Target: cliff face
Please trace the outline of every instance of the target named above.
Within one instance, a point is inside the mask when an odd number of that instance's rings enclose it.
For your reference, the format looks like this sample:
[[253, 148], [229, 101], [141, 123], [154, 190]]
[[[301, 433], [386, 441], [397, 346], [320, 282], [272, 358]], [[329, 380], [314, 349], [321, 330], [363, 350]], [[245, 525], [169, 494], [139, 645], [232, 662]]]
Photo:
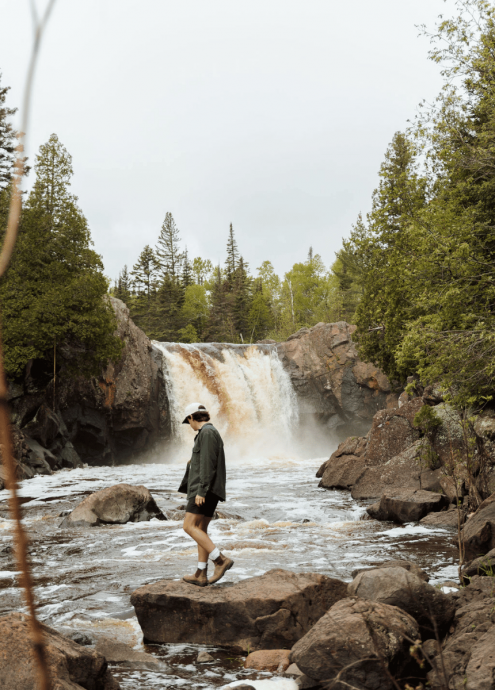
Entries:
[[[36, 474], [50, 474], [53, 470], [78, 467], [85, 463], [97, 465], [119, 463], [149, 447], [160, 438], [166, 438], [169, 431], [168, 404], [161, 364], [161, 354], [153, 348], [149, 339], [131, 320], [127, 306], [119, 300], [110, 298], [118, 321], [117, 333], [124, 342], [123, 356], [117, 364], [110, 364], [97, 379], [72, 378], [64, 369], [63, 362], [57, 374], [54, 405], [53, 388], [53, 376], [45, 362], [33, 362], [26, 370], [23, 382], [10, 385], [10, 402], [19, 479], [28, 478]], [[3, 484], [3, 477], [0, 471], [0, 488]]]
[[389, 380], [377, 367], [360, 361], [351, 335], [357, 328], [344, 322], [331, 323], [320, 323], [310, 329], [302, 329], [277, 346], [279, 355], [284, 366], [288, 372], [297, 395], [301, 414], [316, 416], [331, 429], [351, 425], [359, 429], [368, 430], [374, 415], [379, 410], [384, 408], [393, 409], [397, 404], [398, 394], [392, 390]]

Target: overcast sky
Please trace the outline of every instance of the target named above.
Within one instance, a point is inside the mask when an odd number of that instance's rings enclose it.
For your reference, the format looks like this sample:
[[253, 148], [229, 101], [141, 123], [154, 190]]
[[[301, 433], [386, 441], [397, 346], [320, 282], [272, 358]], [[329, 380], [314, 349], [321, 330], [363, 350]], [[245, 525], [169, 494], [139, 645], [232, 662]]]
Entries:
[[[439, 67], [427, 60], [428, 40], [418, 37], [417, 24], [435, 25], [439, 13], [454, 11], [452, 0], [278, 0], [58, 0], [45, 37], [37, 72], [28, 150], [31, 162], [38, 147], [55, 131], [74, 158], [73, 190], [90, 224], [96, 250], [103, 255], [106, 274], [113, 279], [125, 263], [131, 268], [145, 244], [155, 245], [165, 212], [172, 212], [190, 254], [223, 263], [229, 223], [233, 223], [240, 249], [253, 270], [268, 258], [280, 274], [306, 258], [310, 244], [329, 266], [360, 211], [367, 213], [381, 160], [394, 132], [406, 127], [422, 99], [432, 100], [440, 89]], [[0, 65], [4, 85], [12, 86], [7, 105], [20, 105], [31, 39], [29, 0], [0, 0]]]

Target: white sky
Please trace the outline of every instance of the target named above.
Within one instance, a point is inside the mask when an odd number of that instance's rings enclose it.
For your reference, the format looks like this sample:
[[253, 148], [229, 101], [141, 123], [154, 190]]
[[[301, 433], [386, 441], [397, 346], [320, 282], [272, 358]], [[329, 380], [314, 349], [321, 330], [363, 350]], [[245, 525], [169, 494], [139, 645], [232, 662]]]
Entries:
[[[268, 258], [280, 273], [306, 258], [310, 244], [328, 266], [360, 211], [367, 212], [385, 150], [395, 131], [404, 129], [423, 97], [431, 101], [440, 89], [439, 67], [427, 60], [428, 40], [419, 37], [415, 25], [425, 23], [432, 29], [440, 12], [453, 12], [454, 0], [274, 0], [58, 0], [44, 40], [37, 75], [27, 153], [32, 163], [36, 149], [55, 131], [74, 158], [73, 190], [90, 224], [96, 250], [102, 254], [107, 275], [114, 278], [125, 263], [131, 267], [145, 244], [155, 244], [165, 213], [171, 210], [192, 258], [197, 255], [223, 264], [229, 223], [233, 223], [240, 249], [253, 270]], [[31, 39], [29, 0], [0, 0], [0, 67], [3, 85], [12, 86], [7, 105], [20, 105]]]

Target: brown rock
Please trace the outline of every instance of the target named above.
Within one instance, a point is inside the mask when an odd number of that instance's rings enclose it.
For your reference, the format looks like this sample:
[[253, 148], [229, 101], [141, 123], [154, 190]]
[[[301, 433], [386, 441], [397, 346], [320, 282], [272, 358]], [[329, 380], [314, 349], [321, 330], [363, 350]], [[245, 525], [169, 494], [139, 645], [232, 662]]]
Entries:
[[352, 571], [352, 579], [356, 578], [361, 572], [385, 568], [403, 568], [411, 573], [421, 580], [428, 582], [429, 578], [428, 574], [415, 563], [408, 561], [398, 559], [396, 560], [387, 561], [372, 567], [362, 568]]
[[464, 545], [466, 559], [471, 560], [483, 555], [495, 548], [495, 492], [481, 504], [475, 514], [465, 522], [462, 532], [462, 538]]
[[445, 476], [442, 468], [439, 468], [435, 470], [423, 470], [420, 475], [420, 489], [427, 491], [432, 491], [438, 493], [442, 493], [443, 491], [440, 482], [441, 478]]
[[310, 329], [304, 328], [288, 338], [286, 342], [277, 345], [277, 351], [284, 367], [289, 374], [298, 398], [301, 414], [325, 416], [331, 427], [354, 423], [364, 428], [377, 410], [397, 404], [397, 394], [392, 393], [389, 381], [379, 369], [372, 365], [360, 361], [351, 336], [356, 327], [341, 321], [333, 324], [320, 323]]
[[290, 650], [283, 649], [281, 650], [260, 650], [250, 653], [245, 660], [244, 667], [262, 671], [267, 671], [275, 673], [284, 673], [288, 668], [290, 664], [289, 658], [290, 656]]
[[[445, 511], [430, 513], [420, 520], [420, 524], [428, 526], [437, 527], [448, 529], [457, 530], [458, 528], [458, 513], [456, 507], [452, 507]], [[461, 525], [464, 521], [464, 514], [461, 510]]]
[[65, 528], [87, 526], [96, 526], [102, 524], [124, 524], [128, 522], [146, 521], [155, 518], [166, 521], [166, 518], [158, 507], [149, 490], [143, 486], [133, 486], [123, 483], [96, 492], [88, 496], [63, 520], [60, 527]]
[[462, 576], [465, 584], [469, 584], [469, 579], [476, 575], [481, 576], [495, 576], [495, 549], [492, 549], [490, 552], [472, 561], [463, 567], [462, 572]]
[[368, 466], [374, 466], [383, 465], [409, 448], [420, 438], [420, 432], [413, 426], [413, 421], [416, 414], [421, 408], [423, 403], [421, 397], [412, 400], [401, 407], [390, 410], [382, 410], [375, 414], [369, 434], [366, 452], [366, 461]]
[[379, 511], [380, 517], [379, 519], [392, 521], [401, 523], [419, 521], [428, 513], [438, 511], [447, 505], [448, 502], [444, 495], [425, 491], [404, 490], [388, 494], [383, 494], [380, 500]]
[[[420, 441], [417, 441], [401, 453], [380, 465], [368, 467], [362, 472], [353, 485], [351, 494], [353, 498], [360, 499], [379, 498], [384, 492], [396, 491], [406, 489], [416, 490], [421, 488]], [[366, 463], [368, 463], [368, 452], [364, 457]]]
[[169, 669], [164, 663], [152, 655], [147, 653], [138, 651], [134, 649], [129, 645], [121, 642], [117, 642], [109, 638], [101, 637], [97, 639], [96, 651], [103, 655], [109, 663], [140, 669], [158, 670], [163, 671]]
[[365, 471], [365, 458], [351, 455], [345, 455], [340, 457], [336, 457], [332, 456], [327, 462], [321, 479], [318, 485], [319, 487], [329, 489], [351, 489]]
[[492, 626], [480, 639], [472, 648], [471, 655], [466, 670], [466, 690], [492, 690], [495, 686], [495, 625]]
[[419, 631], [417, 624], [412, 617], [398, 608], [384, 604], [353, 598], [347, 598], [335, 604], [291, 650], [291, 660], [308, 676], [317, 680], [331, 681], [344, 669], [340, 679], [358, 690], [388, 690], [394, 687], [393, 683], [383, 666], [387, 667], [392, 674], [399, 676], [408, 658], [409, 640], [418, 639]]
[[[42, 625], [46, 647], [46, 653], [50, 676], [55, 690], [119, 690], [119, 686], [107, 668], [107, 662], [104, 656], [96, 651], [80, 645], [64, 637], [48, 626]], [[30, 650], [32, 644], [27, 616], [19, 613], [12, 613], [0, 618], [0, 690], [34, 690], [38, 687], [36, 662]]]
[[141, 587], [133, 593], [131, 599], [146, 640], [159, 643], [171, 643], [208, 644], [228, 647], [243, 651], [262, 649], [279, 649], [291, 647], [334, 603], [347, 595], [347, 585], [339, 580], [312, 573], [294, 573], [282, 570], [272, 570], [261, 576], [247, 579], [227, 587], [223, 586], [201, 588], [193, 587], [181, 581], [166, 580]]
[[355, 596], [372, 601], [398, 607], [413, 617], [420, 627], [423, 639], [435, 637], [435, 624], [440, 634], [446, 631], [452, 620], [455, 608], [452, 599], [439, 590], [420, 579], [410, 571], [400, 567], [391, 567], [364, 571], [358, 574], [348, 587], [349, 596]]

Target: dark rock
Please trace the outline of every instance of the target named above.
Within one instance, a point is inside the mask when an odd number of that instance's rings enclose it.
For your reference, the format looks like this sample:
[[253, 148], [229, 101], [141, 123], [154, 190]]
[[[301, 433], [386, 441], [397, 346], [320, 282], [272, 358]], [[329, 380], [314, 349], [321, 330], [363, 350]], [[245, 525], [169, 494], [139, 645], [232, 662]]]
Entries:
[[341, 426], [355, 425], [357, 431], [366, 433], [369, 427], [369, 423], [376, 411], [388, 406], [395, 406], [397, 402], [397, 394], [393, 392], [386, 376], [375, 366], [360, 361], [351, 336], [356, 328], [342, 321], [331, 324], [321, 323], [310, 329], [302, 329], [288, 338], [286, 342], [277, 344], [277, 351], [284, 367], [289, 375], [297, 395], [301, 416], [317, 416], [320, 420]]
[[488, 576], [492, 577], [495, 576], [495, 549], [492, 549], [490, 552], [472, 561], [463, 567], [462, 572], [462, 577], [465, 584], [468, 584], [470, 578], [476, 575], [481, 576]]
[[168, 670], [168, 666], [152, 655], [147, 653], [134, 650], [130, 645], [112, 640], [112, 639], [104, 637], [99, 637], [96, 646], [96, 650], [106, 658], [107, 662], [121, 666], [129, 667], [137, 669], [158, 670], [163, 671]]
[[259, 577], [253, 577], [232, 585], [202, 588], [193, 587], [181, 581], [166, 580], [141, 587], [132, 594], [131, 602], [135, 609], [145, 640], [160, 643], [171, 643], [208, 644], [228, 647], [243, 651], [262, 649], [279, 649], [289, 647], [307, 632], [332, 604], [347, 595], [347, 585], [341, 581], [314, 573], [298, 574], [282, 570], [272, 570]]
[[[428, 526], [437, 527], [454, 530], [458, 530], [458, 522], [459, 518], [457, 508], [453, 506], [448, 509], [440, 512], [430, 513], [420, 520], [420, 524]], [[461, 526], [464, 521], [464, 514], [461, 509], [460, 515], [461, 521]]]
[[[442, 645], [442, 653], [432, 659], [432, 669], [427, 676], [432, 690], [440, 690], [446, 687], [458, 689], [481, 690], [493, 687], [493, 675], [491, 679], [492, 685], [481, 682], [480, 678], [490, 677], [490, 670], [493, 659], [493, 634], [495, 619], [493, 603], [495, 590], [492, 578], [475, 576], [469, 585], [450, 595], [456, 606], [455, 617], [447, 637]], [[473, 664], [467, 672], [472, 658]], [[483, 648], [483, 656], [479, 653]]]
[[242, 684], [234, 686], [227, 686], [222, 689], [224, 690], [257, 690], [252, 685], [244, 683], [242, 683]]
[[423, 470], [420, 475], [420, 489], [427, 491], [432, 491], [438, 493], [442, 493], [441, 479], [445, 476], [442, 468], [439, 468], [435, 470]]
[[67, 637], [75, 642], [80, 645], [85, 646], [90, 646], [95, 644], [96, 640], [90, 635], [86, 633], [78, 631], [72, 631], [65, 635]]
[[364, 599], [399, 607], [414, 618], [420, 627], [423, 639], [435, 636], [435, 625], [440, 634], [446, 631], [451, 622], [454, 615], [455, 605], [450, 597], [404, 568], [393, 567], [370, 570], [362, 572], [349, 584], [348, 590], [349, 596], [357, 596]]
[[336, 457], [332, 456], [329, 461], [326, 462], [323, 474], [318, 486], [322, 488], [331, 489], [351, 489], [361, 476], [365, 470], [365, 458], [351, 455], [345, 455], [341, 457]]
[[367, 465], [371, 467], [385, 465], [388, 461], [404, 452], [420, 438], [420, 431], [414, 427], [413, 421], [416, 414], [422, 407], [422, 400], [418, 398], [407, 403], [400, 408], [380, 411], [374, 416], [371, 429], [369, 433], [366, 454]]
[[352, 572], [352, 579], [356, 578], [360, 573], [383, 568], [403, 568], [410, 572], [418, 578], [426, 582], [429, 582], [429, 575], [416, 564], [412, 562], [403, 560], [392, 560], [381, 563], [375, 566], [357, 569]]
[[[384, 464], [365, 468], [356, 481], [351, 492], [352, 497], [356, 499], [362, 499], [379, 498], [384, 492], [399, 491], [406, 489], [417, 490], [421, 489], [421, 474], [420, 447], [421, 441], [417, 441], [398, 455], [391, 458]], [[363, 459], [368, 463], [368, 452]]]
[[467, 520], [463, 527], [461, 535], [463, 541], [466, 559], [471, 560], [483, 555], [495, 548], [495, 492], [481, 504], [475, 514]]
[[373, 508], [373, 513], [380, 516], [375, 519], [394, 521], [400, 523], [418, 521], [430, 512], [439, 511], [448, 504], [446, 497], [441, 494], [437, 494], [432, 492], [408, 490], [406, 490], [382, 495], [380, 500], [379, 509]]
[[136, 522], [145, 521], [155, 518], [166, 521], [166, 518], [158, 507], [149, 490], [142, 486], [132, 486], [128, 484], [118, 484], [96, 492], [86, 497], [63, 521], [59, 527], [66, 528], [86, 526], [96, 526], [102, 524], [124, 524], [128, 522]]
[[[348, 598], [336, 603], [311, 629], [307, 634], [294, 645], [291, 652], [291, 660], [308, 676], [317, 680], [325, 680], [327, 684], [342, 672], [341, 681], [358, 690], [388, 690], [394, 687], [386, 668], [392, 675], [401, 676], [409, 658], [408, 649], [412, 640], [416, 640], [419, 635], [418, 625], [411, 616], [400, 609], [385, 604], [354, 598]], [[333, 687], [340, 689], [340, 684]]]
[[[50, 676], [54, 687], [66, 690], [81, 690], [85, 688], [93, 690], [119, 690], [119, 686], [107, 668], [107, 662], [104, 656], [94, 650], [86, 648], [67, 638], [48, 626], [42, 625], [43, 630]], [[33, 690], [37, 685], [37, 667], [34, 657], [29, 651], [32, 644], [27, 616], [19, 613], [12, 613], [0, 618], [0, 690]]]

